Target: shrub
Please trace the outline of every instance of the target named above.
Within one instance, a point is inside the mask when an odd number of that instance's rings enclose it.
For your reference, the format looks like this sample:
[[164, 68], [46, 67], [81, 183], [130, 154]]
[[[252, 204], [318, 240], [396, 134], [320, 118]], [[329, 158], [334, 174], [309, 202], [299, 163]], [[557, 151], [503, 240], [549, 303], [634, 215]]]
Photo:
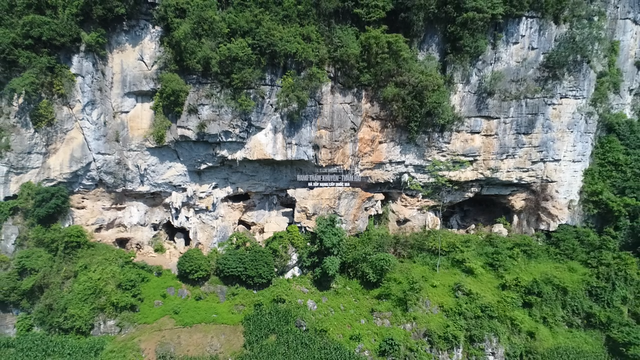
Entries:
[[265, 247], [271, 254], [274, 260], [277, 273], [283, 275], [286, 270], [288, 264], [291, 260], [291, 255], [293, 251], [297, 251], [299, 255], [305, 244], [305, 239], [299, 232], [298, 226], [290, 225], [286, 231], [276, 233], [265, 242]]
[[316, 219], [316, 226], [314, 235], [311, 237], [310, 246], [304, 251], [302, 262], [305, 268], [312, 271], [315, 280], [328, 286], [338, 274], [341, 264], [341, 256], [346, 236], [345, 231], [338, 226], [338, 218], [335, 214], [328, 216], [321, 216]]
[[63, 187], [59, 186], [47, 187], [39, 186], [39, 184], [34, 195], [32, 208], [27, 213], [27, 217], [39, 224], [44, 225], [49, 225], [54, 223], [68, 214], [70, 207], [68, 191]]
[[155, 253], [163, 254], [166, 252], [166, 248], [165, 248], [163, 243], [161, 242], [157, 242], [153, 245], [153, 249]]
[[82, 32], [81, 36], [82, 40], [85, 45], [85, 51], [91, 52], [95, 53], [98, 57], [105, 57], [107, 54], [106, 47], [107, 43], [106, 32], [104, 29], [101, 28], [89, 33]]
[[180, 76], [174, 73], [166, 72], [161, 74], [159, 78], [160, 88], [154, 98], [153, 110], [157, 112], [160, 110], [167, 116], [180, 116], [182, 113], [186, 99], [189, 93], [189, 87]]
[[31, 112], [30, 115], [31, 122], [35, 129], [40, 129], [52, 125], [55, 121], [55, 114], [52, 102], [46, 99], [40, 101]]
[[18, 317], [15, 326], [17, 335], [24, 335], [29, 333], [33, 331], [34, 327], [33, 320], [31, 316], [25, 313], [21, 313]]
[[151, 134], [152, 139], [156, 145], [164, 145], [166, 141], [166, 133], [170, 128], [172, 123], [161, 111], [155, 113], [154, 120], [152, 125]]
[[252, 288], [262, 288], [268, 286], [275, 276], [275, 266], [273, 258], [269, 251], [256, 243], [250, 243], [247, 245], [240, 243], [236, 246], [226, 248], [223, 254], [220, 255], [216, 262], [216, 275], [222, 279], [225, 283], [234, 284], [238, 284]]
[[208, 258], [204, 255], [200, 249], [194, 248], [186, 251], [179, 259], [177, 264], [178, 276], [184, 280], [190, 282], [199, 283], [208, 280], [211, 275], [211, 263]]
[[385, 337], [380, 343], [377, 351], [379, 356], [384, 357], [390, 357], [395, 356], [399, 354], [401, 349], [401, 344], [392, 337]]

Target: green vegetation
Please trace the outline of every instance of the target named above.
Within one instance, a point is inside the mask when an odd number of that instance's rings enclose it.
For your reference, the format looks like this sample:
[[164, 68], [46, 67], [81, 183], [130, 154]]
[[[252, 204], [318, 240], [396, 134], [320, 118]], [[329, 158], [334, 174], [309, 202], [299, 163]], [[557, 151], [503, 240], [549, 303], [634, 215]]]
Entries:
[[[2, 204], [3, 213], [24, 217], [27, 227], [18, 252], [0, 275], [1, 303], [25, 310], [19, 321], [20, 337], [0, 340], [0, 354], [14, 358], [22, 345], [30, 352], [46, 342], [56, 342], [56, 354], [73, 359], [72, 351], [88, 358], [129, 358], [140, 352], [135, 345], [104, 338], [88, 340], [32, 333], [34, 325], [49, 333], [87, 335], [99, 313], [130, 323], [149, 324], [170, 316], [179, 327], [205, 323], [236, 325], [242, 323], [245, 329], [245, 352], [238, 357], [249, 359], [286, 359], [303, 352], [310, 358], [353, 358], [355, 348], [383, 357], [408, 358], [430, 358], [434, 351], [449, 351], [461, 343], [465, 344], [464, 357], [480, 356], [486, 339], [494, 338], [505, 348], [508, 358], [633, 359], [640, 343], [636, 339], [640, 273], [637, 260], [628, 253], [618, 250], [618, 239], [605, 230], [601, 236], [590, 230], [565, 226], [549, 235], [500, 237], [492, 234], [459, 235], [446, 231], [429, 231], [406, 235], [390, 235], [384, 227], [372, 224], [359, 236], [346, 236], [336, 217], [319, 218], [315, 233], [303, 236], [293, 226], [269, 240], [265, 249], [245, 234], [233, 234], [221, 254], [204, 255], [198, 250], [188, 250], [177, 265], [181, 276], [192, 280], [183, 285], [174, 274], [131, 262], [131, 254], [112, 247], [89, 242], [84, 230], [74, 226], [62, 228], [48, 216], [34, 215], [32, 207], [45, 199], [54, 200], [64, 192], [27, 183], [16, 199]], [[301, 256], [299, 263], [307, 274], [297, 279], [275, 279], [275, 270], [288, 262], [294, 248]], [[219, 279], [210, 276], [213, 262], [216, 274], [228, 285], [222, 299], [218, 293]], [[180, 289], [188, 290], [185, 299], [175, 293]], [[306, 308], [313, 300], [316, 311]]]
[[488, 47], [487, 34], [493, 26], [510, 17], [520, 16], [529, 11], [534, 11], [561, 22], [569, 1], [528, 1], [516, 3], [505, 0], [492, 1], [446, 0], [415, 1], [397, 0], [365, 0], [353, 2], [325, 1], [277, 1], [273, 2], [197, 0], [184, 1], [168, 0], [162, 2], [156, 13], [156, 21], [164, 29], [162, 42], [168, 53], [168, 68], [186, 74], [197, 74], [212, 79], [242, 112], [249, 112], [262, 95], [256, 90], [265, 78], [265, 73], [282, 74], [277, 102], [278, 108], [293, 120], [299, 119], [312, 96], [328, 78], [346, 88], [362, 88], [388, 112], [390, 118], [406, 126], [413, 138], [424, 131], [447, 129], [458, 119], [449, 102], [447, 79], [440, 71], [444, 67], [429, 59], [418, 60], [415, 44], [423, 34], [426, 23], [439, 28], [446, 41], [447, 63], [464, 64], [478, 57]]
[[19, 250], [14, 256], [8, 269], [0, 274], [0, 303], [20, 309], [30, 314], [33, 324], [50, 333], [85, 335], [89, 333], [98, 314], [114, 316], [126, 310], [134, 310], [140, 302], [140, 284], [148, 280], [153, 271], [148, 265], [132, 263], [132, 255], [104, 244], [91, 243], [85, 231], [79, 226], [61, 227], [57, 222], [69, 209], [68, 193], [61, 187], [44, 187], [30, 183], [24, 183], [16, 200], [2, 203], [3, 217], [16, 215], [22, 218], [25, 226], [20, 235]]
[[27, 335], [22, 335], [15, 338], [0, 337], [0, 358], [7, 360], [22, 360], [26, 359], [39, 360], [82, 360], [99, 359], [109, 339], [98, 337], [83, 338], [60, 336], [52, 336], [40, 333], [32, 333]]
[[197, 283], [207, 279], [211, 276], [212, 268], [210, 260], [204, 255], [200, 249], [193, 248], [186, 251], [180, 258], [177, 264], [178, 275], [183, 281]]
[[640, 240], [638, 231], [640, 224], [640, 191], [634, 179], [636, 172], [640, 170], [639, 160], [640, 128], [636, 120], [627, 118], [623, 113], [610, 114], [606, 113], [600, 119], [602, 128], [605, 134], [598, 139], [593, 154], [593, 160], [591, 166], [585, 173], [583, 193], [585, 211], [591, 218], [592, 225], [600, 232], [613, 237], [621, 244], [624, 249], [638, 253], [640, 246]]
[[253, 288], [260, 288], [268, 286], [275, 276], [275, 265], [273, 257], [269, 251], [261, 246], [256, 241], [241, 233], [235, 233], [228, 240], [223, 253], [216, 261], [216, 275], [227, 284], [239, 284]]
[[42, 99], [34, 108], [30, 114], [30, 118], [33, 126], [36, 129], [40, 129], [52, 125], [55, 121], [55, 114], [52, 102], [46, 99]]
[[295, 317], [303, 314], [300, 310], [280, 305], [271, 305], [266, 307], [260, 306], [243, 320], [243, 325], [245, 329], [245, 346], [246, 352], [237, 359], [246, 360], [288, 359], [297, 360], [303, 353], [305, 359], [322, 360], [326, 359], [347, 360], [357, 360], [359, 357], [336, 341], [328, 338], [325, 333], [312, 329], [306, 329], [305, 321]]
[[606, 19], [602, 4], [597, 0], [590, 2], [580, 0], [564, 1], [568, 11], [564, 18], [569, 25], [568, 30], [557, 40], [557, 44], [545, 57], [540, 69], [547, 80], [555, 81], [562, 80], [566, 75], [579, 71], [584, 64], [593, 65], [594, 60], [598, 59], [601, 54], [601, 49], [606, 47], [605, 25]]
[[166, 72], [160, 75], [160, 88], [154, 97], [154, 101], [152, 108], [155, 114], [150, 136], [157, 145], [163, 145], [166, 141], [166, 132], [170, 129], [171, 125], [169, 117], [174, 118], [178, 117], [182, 114], [185, 102], [189, 92], [189, 87], [177, 74]]
[[615, 93], [619, 93], [623, 78], [621, 70], [617, 67], [616, 62], [619, 55], [619, 49], [620, 45], [619, 41], [614, 41], [609, 44], [609, 48], [607, 52], [607, 61], [606, 68], [598, 73], [595, 88], [591, 100], [591, 105], [601, 112], [605, 109], [608, 104], [609, 95]]
[[104, 43], [101, 39], [105, 30], [136, 13], [139, 2], [132, 0], [117, 0], [97, 1], [81, 0], [44, 2], [33, 0], [1, 0], [0, 5], [0, 68], [0, 87], [6, 95], [12, 96], [15, 94], [24, 95], [27, 100], [37, 103], [44, 98], [51, 100], [55, 98], [63, 98], [69, 95], [69, 83], [73, 81], [73, 77], [66, 66], [60, 63], [61, 57], [77, 50], [84, 38], [89, 51], [103, 52]]

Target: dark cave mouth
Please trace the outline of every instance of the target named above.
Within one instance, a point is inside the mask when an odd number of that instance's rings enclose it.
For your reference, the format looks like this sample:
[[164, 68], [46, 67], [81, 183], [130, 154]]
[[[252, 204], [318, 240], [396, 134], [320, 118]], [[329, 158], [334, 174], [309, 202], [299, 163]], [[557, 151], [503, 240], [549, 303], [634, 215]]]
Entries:
[[176, 227], [169, 221], [162, 225], [162, 229], [167, 235], [170, 241], [176, 243], [176, 237], [180, 238], [181, 236], [184, 240], [184, 245], [188, 247], [191, 244], [191, 240], [189, 230], [183, 227]]
[[476, 195], [476, 196], [451, 206], [446, 209], [443, 213], [443, 227], [451, 229], [466, 229], [472, 225], [479, 225], [490, 226], [497, 223], [499, 219], [503, 217], [509, 222], [513, 222], [514, 214], [513, 210], [507, 205], [508, 201], [506, 196], [498, 195]]

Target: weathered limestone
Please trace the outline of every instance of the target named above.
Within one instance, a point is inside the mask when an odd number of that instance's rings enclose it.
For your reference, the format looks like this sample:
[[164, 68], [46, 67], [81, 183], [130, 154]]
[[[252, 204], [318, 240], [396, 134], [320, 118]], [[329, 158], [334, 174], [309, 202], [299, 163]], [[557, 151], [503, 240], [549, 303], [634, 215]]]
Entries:
[[[292, 223], [311, 228], [318, 214], [335, 213], [341, 216], [345, 228], [351, 233], [364, 230], [371, 215], [382, 215], [384, 206], [388, 206], [391, 231], [411, 231], [441, 226], [431, 200], [421, 198], [401, 179], [430, 180], [425, 167], [433, 160], [465, 159], [471, 166], [447, 175], [461, 185], [445, 199], [451, 205], [477, 196], [496, 198], [508, 211], [513, 230], [555, 229], [559, 224], [579, 222], [578, 201], [583, 171], [587, 168], [594, 141], [597, 119], [589, 112], [589, 98], [594, 88], [596, 72], [588, 67], [547, 91], [538, 90], [535, 81], [538, 66], [564, 29], [532, 16], [506, 22], [503, 37], [466, 73], [457, 75], [452, 101], [464, 119], [452, 133], [420, 137], [412, 143], [404, 131], [390, 126], [366, 92], [349, 92], [328, 83], [309, 103], [299, 123], [288, 122], [275, 109], [277, 90], [274, 76], [267, 77], [261, 90], [264, 95], [251, 115], [241, 116], [212, 96], [210, 87], [196, 79], [190, 79], [192, 86], [183, 115], [172, 124], [166, 146], [156, 146], [146, 138], [153, 122], [152, 97], [157, 88], [160, 30], [143, 20], [112, 34], [106, 60], [82, 52], [74, 56], [70, 68], [77, 77], [75, 96], [69, 105], [56, 108], [57, 123], [49, 129], [33, 130], [23, 104], [16, 102], [5, 120], [13, 125], [12, 152], [0, 160], [0, 197], [14, 196], [23, 182], [62, 183], [74, 191], [72, 223], [84, 225], [97, 240], [136, 250], [142, 260], [172, 265], [183, 250], [196, 245], [206, 250], [227, 239], [232, 232], [247, 230], [262, 241]], [[611, 96], [614, 108], [630, 114], [637, 97], [640, 76], [634, 62], [640, 55], [640, 10], [635, 2], [620, 0], [609, 11], [612, 36], [621, 42], [618, 64], [625, 77], [620, 95]], [[296, 181], [296, 175], [327, 166], [351, 169], [370, 180], [364, 188], [310, 188]], [[499, 71], [504, 77], [493, 97], [482, 93], [482, 80]], [[421, 54], [437, 52], [441, 45], [436, 34], [428, 34]], [[170, 246], [165, 255], [154, 254], [150, 245], [154, 235]], [[442, 226], [450, 226], [452, 215], [444, 213]]]

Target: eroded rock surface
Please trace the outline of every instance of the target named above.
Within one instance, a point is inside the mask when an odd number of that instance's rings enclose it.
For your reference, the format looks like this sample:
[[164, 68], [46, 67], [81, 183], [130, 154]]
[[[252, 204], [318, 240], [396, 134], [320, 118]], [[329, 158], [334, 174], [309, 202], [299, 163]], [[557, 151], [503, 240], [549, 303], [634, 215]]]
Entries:
[[[24, 104], [16, 100], [3, 120], [12, 124], [11, 151], [0, 162], [0, 197], [13, 196], [24, 182], [62, 183], [74, 191], [72, 221], [89, 229], [96, 240], [137, 251], [140, 259], [171, 267], [182, 252], [191, 247], [212, 248], [237, 230], [250, 231], [261, 241], [292, 223], [311, 228], [318, 214], [340, 214], [345, 228], [351, 233], [364, 230], [371, 215], [383, 215], [387, 206], [392, 231], [411, 231], [442, 226], [464, 229], [486, 212], [477, 204], [490, 202], [494, 211], [485, 226], [504, 215], [516, 231], [530, 232], [536, 229], [555, 229], [559, 224], [579, 222], [578, 202], [582, 175], [589, 163], [597, 122], [588, 106], [597, 73], [587, 66], [550, 90], [538, 91], [535, 87], [538, 66], [565, 28], [531, 16], [506, 22], [502, 38], [465, 74], [458, 74], [452, 100], [464, 120], [452, 133], [419, 137], [414, 143], [403, 130], [390, 126], [365, 92], [344, 90], [328, 83], [310, 103], [299, 123], [287, 121], [275, 110], [276, 78], [269, 76], [261, 90], [265, 95], [252, 114], [241, 116], [211, 95], [209, 84], [190, 78], [192, 87], [183, 116], [174, 120], [165, 146], [156, 146], [147, 139], [154, 117], [150, 108], [157, 85], [160, 30], [144, 20], [129, 25], [111, 37], [107, 59], [101, 60], [86, 52], [75, 55], [69, 68], [78, 77], [73, 101], [56, 109], [57, 123], [49, 129], [33, 130]], [[640, 80], [634, 60], [639, 57], [640, 30], [637, 3], [621, 0], [608, 10], [613, 37], [621, 42], [618, 64], [625, 76], [620, 94], [612, 97], [613, 108], [630, 114]], [[403, 179], [430, 180], [425, 167], [433, 160], [464, 159], [471, 165], [447, 176], [463, 185], [445, 201], [457, 205], [455, 213], [445, 213], [442, 221], [429, 210], [434, 202], [408, 190]], [[367, 178], [369, 182], [356, 188], [310, 188], [296, 179], [296, 175], [312, 173], [323, 166], [350, 170]], [[496, 71], [505, 76], [496, 95], [488, 97], [481, 90], [482, 80]], [[167, 245], [166, 254], [154, 254], [152, 247], [154, 240]], [[433, 36], [423, 50], [423, 54], [441, 46]]]

